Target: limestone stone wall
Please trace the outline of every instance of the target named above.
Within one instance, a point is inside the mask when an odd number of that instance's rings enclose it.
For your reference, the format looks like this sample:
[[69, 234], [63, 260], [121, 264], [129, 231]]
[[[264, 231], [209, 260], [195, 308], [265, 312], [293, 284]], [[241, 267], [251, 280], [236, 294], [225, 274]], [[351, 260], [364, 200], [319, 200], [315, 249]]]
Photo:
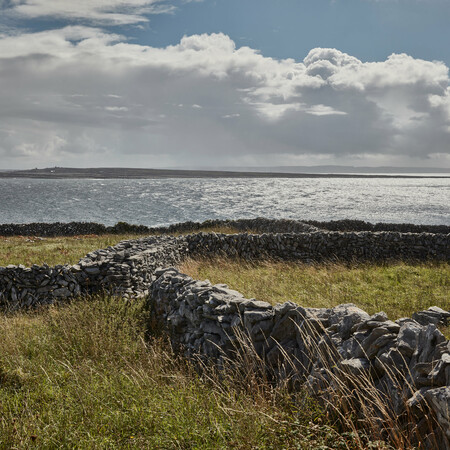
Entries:
[[0, 224], [0, 236], [38, 236], [42, 237], [59, 236], [88, 235], [86, 234], [103, 234], [106, 232], [106, 228], [103, 224], [78, 222], [62, 223], [57, 222], [55, 223], [38, 223], [16, 224]]
[[266, 233], [261, 235], [244, 233], [231, 235], [211, 233], [200, 233], [187, 236], [190, 254], [222, 254], [228, 256], [237, 256], [250, 259], [255, 259], [267, 256], [287, 260], [320, 261], [327, 259], [337, 259], [346, 261], [359, 260], [385, 261], [391, 259], [406, 259], [425, 260], [429, 259], [450, 260], [450, 234], [381, 232], [338, 232], [317, 231], [306, 233], [294, 233], [272, 234]]
[[[8, 266], [0, 269], [0, 305], [15, 308], [50, 302], [59, 299], [94, 293], [104, 290], [127, 297], [146, 295], [156, 268], [172, 266], [188, 255], [221, 255], [251, 259], [267, 257], [285, 260], [298, 260], [308, 262], [330, 260], [355, 261], [359, 260], [384, 261], [390, 259], [413, 260], [450, 260], [450, 234], [428, 233], [369, 232], [333, 232], [314, 229], [308, 232], [299, 232], [302, 227], [301, 223], [279, 220], [276, 225], [286, 229], [296, 228], [297, 232], [252, 234], [246, 233], [232, 234], [200, 233], [177, 237], [162, 235], [124, 241], [113, 247], [93, 251], [73, 266], [39, 267]], [[257, 223], [261, 229], [274, 226], [273, 221], [254, 219], [239, 222], [241, 227], [255, 227]]]
[[0, 307], [15, 309], [49, 303], [66, 298], [76, 297], [80, 295], [105, 291], [125, 297], [137, 297], [146, 295], [150, 285], [154, 279], [154, 271], [159, 267], [174, 266], [187, 254], [187, 244], [184, 238], [175, 238], [168, 236], [159, 236], [121, 242], [116, 246], [91, 252], [77, 264], [72, 266], [67, 265], [51, 267], [34, 265], [30, 268], [11, 265], [5, 268], [0, 268]]
[[80, 260], [78, 264], [72, 267], [77, 273], [82, 292], [94, 293], [100, 290], [106, 290], [125, 297], [146, 295], [150, 285], [154, 279], [154, 272], [157, 268], [177, 265], [187, 254], [187, 243], [183, 237], [176, 238], [169, 236], [158, 236], [126, 241], [123, 241], [116, 246], [98, 250], [90, 253]]
[[319, 229], [334, 231], [370, 231], [374, 232], [381, 231], [386, 231], [406, 233], [442, 233], [446, 234], [450, 233], [450, 226], [446, 225], [401, 224], [393, 223], [377, 223], [373, 224], [368, 222], [357, 220], [350, 220], [325, 221], [320, 221], [308, 220], [304, 223], [314, 226]]
[[321, 230], [350, 232], [348, 231], [386, 231], [406, 233], [433, 233], [450, 234], [450, 225], [425, 225], [380, 223], [372, 224], [367, 222], [354, 220], [342, 220], [325, 222], [282, 219], [256, 218], [252, 219], [222, 220], [208, 220], [204, 222], [184, 222], [161, 227], [149, 227], [142, 225], [134, 225], [119, 221], [115, 226], [106, 226], [102, 224], [89, 222], [8, 224], [0, 224], [0, 236], [11, 236], [15, 235], [32, 236], [67, 236], [93, 234], [120, 233], [137, 233], [141, 234], [150, 233], [163, 233], [167, 234], [185, 232], [195, 232], [201, 229], [213, 227], [230, 227], [243, 232], [272, 233], [300, 233]]
[[197, 231], [205, 228], [226, 227], [244, 232], [263, 233], [297, 233], [317, 231], [317, 227], [298, 220], [280, 219], [255, 218], [253, 219], [222, 220], [209, 220], [201, 223], [193, 222], [187, 222], [171, 225], [167, 227], [153, 228], [153, 230], [164, 233], [171, 233]]
[[79, 296], [82, 291], [76, 275], [71, 266], [64, 265], [64, 266], [59, 265], [54, 267], [33, 265], [30, 269], [22, 265], [16, 266], [10, 265], [6, 267], [0, 267], [0, 307], [6, 306], [12, 309], [16, 309], [29, 307], [39, 304], [51, 303], [59, 299]]
[[[174, 346], [183, 350], [187, 356], [202, 355], [219, 365], [227, 358], [234, 358], [241, 349], [240, 345], [244, 342], [263, 360], [273, 378], [293, 377], [299, 384], [307, 386], [312, 393], [324, 395], [323, 388], [341, 380], [346, 382], [354, 377], [367, 381], [368, 402], [377, 394], [400, 420], [411, 420], [411, 414], [420, 421], [432, 410], [438, 421], [434, 432], [444, 448], [450, 448], [450, 344], [436, 326], [449, 324], [450, 312], [435, 307], [417, 314], [420, 321], [408, 318], [391, 321], [383, 311], [372, 316], [350, 303], [327, 309], [305, 308], [290, 302], [274, 306], [254, 299], [248, 299], [224, 285], [212, 285], [207, 281], [196, 281], [172, 268], [155, 272], [159, 278], [153, 283], [148, 301], [153, 323], [162, 324], [170, 336]], [[369, 379], [373, 387], [369, 391]]]

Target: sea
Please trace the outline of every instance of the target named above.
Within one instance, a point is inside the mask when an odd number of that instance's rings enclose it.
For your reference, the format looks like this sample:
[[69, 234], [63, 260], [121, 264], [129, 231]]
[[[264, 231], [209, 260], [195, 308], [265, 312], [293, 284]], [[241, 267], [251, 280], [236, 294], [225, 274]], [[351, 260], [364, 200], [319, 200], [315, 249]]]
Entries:
[[200, 222], [209, 219], [230, 219], [263, 217], [267, 218], [326, 221], [344, 219], [353, 219], [376, 222], [450, 225], [450, 178], [291, 178], [249, 179], [242, 178], [162, 179], [48, 179], [0, 178], [0, 223], [63, 222], [79, 221], [100, 223], [112, 225], [120, 221], [151, 226], [161, 226], [188, 221]]

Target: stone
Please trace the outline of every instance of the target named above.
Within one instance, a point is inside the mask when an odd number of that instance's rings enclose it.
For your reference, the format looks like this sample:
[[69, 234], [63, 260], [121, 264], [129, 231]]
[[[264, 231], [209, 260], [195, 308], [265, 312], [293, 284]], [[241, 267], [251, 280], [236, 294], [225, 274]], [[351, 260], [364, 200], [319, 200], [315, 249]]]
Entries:
[[437, 363], [433, 362], [430, 370], [427, 375], [430, 381], [430, 385], [435, 386], [441, 386], [446, 384], [446, 373], [450, 367], [450, 354], [444, 354], [441, 358]]
[[63, 288], [55, 289], [53, 292], [53, 296], [58, 298], [69, 297], [73, 294], [71, 292], [68, 288], [64, 287]]
[[256, 336], [260, 334], [262, 334], [263, 337], [267, 337], [269, 335], [273, 328], [273, 321], [274, 320], [271, 319], [267, 320], [257, 321], [251, 330], [251, 334], [252, 336]]
[[369, 374], [371, 370], [371, 365], [368, 359], [364, 358], [351, 358], [353, 359], [348, 359], [340, 361], [338, 367], [343, 371], [352, 375], [359, 376], [365, 374]]
[[205, 334], [216, 335], [220, 337], [224, 342], [227, 338], [225, 333], [222, 327], [210, 321], [205, 321], [200, 324], [200, 328]]
[[256, 311], [250, 310], [244, 312], [244, 322], [254, 324], [252, 323], [258, 322], [265, 321], [272, 318], [273, 316], [273, 312], [272, 310], [266, 311]]
[[279, 317], [285, 314], [290, 311], [294, 310], [298, 308], [298, 304], [296, 304], [290, 301], [289, 301], [282, 304], [278, 304], [273, 307], [274, 312], [275, 316]]
[[427, 401], [431, 406], [436, 415], [438, 421], [446, 435], [447, 439], [450, 439], [450, 386], [443, 387], [437, 388], [425, 391], [424, 396]]
[[351, 315], [353, 317], [352, 321], [355, 323], [364, 321], [369, 319], [370, 317], [366, 312], [359, 308], [354, 304], [350, 303], [351, 304], [345, 304], [339, 305], [331, 309], [329, 313], [329, 319], [330, 325], [337, 323], [341, 323], [344, 318]]
[[247, 306], [251, 308], [264, 309], [272, 309], [272, 305], [270, 303], [261, 301], [253, 300], [251, 300], [251, 303]]
[[419, 334], [417, 347], [415, 352], [413, 356], [417, 362], [427, 362], [433, 360], [434, 354], [438, 345], [445, 342], [446, 340], [442, 333], [438, 330], [436, 326], [431, 324], [424, 328], [423, 328]]
[[409, 360], [404, 357], [396, 348], [385, 347], [381, 349], [373, 360], [374, 366], [379, 377], [381, 376], [386, 372], [393, 376], [406, 373], [408, 368]]
[[[391, 333], [389, 333], [381, 336], [377, 339], [365, 350], [366, 352], [367, 358], [372, 359], [377, 355], [379, 351], [385, 347], [393, 344], [395, 339], [396, 339], [396, 335]], [[364, 342], [363, 345], [364, 347]]]
[[402, 324], [399, 331], [397, 338], [397, 342], [398, 350], [407, 358], [411, 357], [416, 350], [418, 343], [419, 335], [421, 330], [420, 326], [415, 322], [409, 321]]
[[428, 310], [418, 312], [413, 314], [412, 318], [422, 325], [427, 325], [431, 324], [443, 326], [447, 326], [448, 323], [450, 323], [450, 312], [434, 306], [429, 308]]
[[236, 306], [232, 304], [228, 303], [225, 303], [225, 304], [217, 306], [215, 309], [216, 312], [220, 314], [228, 314], [232, 313], [236, 311]]
[[388, 320], [387, 314], [383, 311], [381, 312], [379, 312], [372, 315], [369, 320], [371, 321], [380, 322], [384, 322]]
[[341, 324], [335, 324], [340, 335], [343, 340], [350, 338], [351, 333], [355, 326], [363, 321], [364, 316], [358, 312], [352, 311], [350, 310], [349, 314], [345, 315], [340, 323]]
[[295, 335], [299, 330], [299, 326], [298, 321], [302, 321], [302, 320], [296, 310], [285, 313], [283, 317], [278, 319], [276, 325], [275, 323], [270, 337], [274, 342], [280, 342], [284, 339], [289, 336]]
[[390, 335], [389, 331], [388, 329], [381, 326], [378, 327], [373, 329], [367, 337], [362, 341], [361, 346], [361, 350], [364, 353], [358, 356], [364, 356], [369, 352], [371, 347], [379, 338], [383, 336]]
[[423, 414], [425, 408], [424, 404], [425, 400], [425, 393], [431, 388], [426, 387], [425, 388], [421, 388], [418, 390], [414, 392], [414, 393], [406, 402], [407, 407], [411, 409], [417, 416], [418, 412], [419, 414]]

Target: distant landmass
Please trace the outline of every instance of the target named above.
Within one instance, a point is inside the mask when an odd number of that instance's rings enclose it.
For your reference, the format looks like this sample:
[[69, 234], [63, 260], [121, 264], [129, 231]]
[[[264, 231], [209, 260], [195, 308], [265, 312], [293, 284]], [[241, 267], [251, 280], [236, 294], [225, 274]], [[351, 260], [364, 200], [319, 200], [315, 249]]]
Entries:
[[378, 167], [326, 166], [280, 166], [267, 168], [257, 167], [228, 170], [211, 170], [165, 169], [117, 168], [74, 168], [56, 167], [40, 169], [20, 170], [0, 171], [0, 178], [95, 178], [104, 179], [113, 178], [117, 179], [126, 178], [158, 179], [163, 178], [309, 178], [338, 177], [381, 178], [393, 177], [404, 178], [422, 178], [430, 176], [441, 176], [446, 178], [450, 177], [450, 169], [431, 169]]
[[367, 166], [354, 166], [332, 165], [316, 165], [314, 166], [260, 166], [256, 167], [252, 166], [236, 168], [230, 167], [207, 167], [201, 169], [208, 170], [227, 170], [231, 171], [235, 170], [255, 172], [295, 173], [310, 174], [388, 174], [392, 175], [401, 174], [446, 174], [450, 175], [450, 168], [406, 167], [378, 166], [379, 167]]

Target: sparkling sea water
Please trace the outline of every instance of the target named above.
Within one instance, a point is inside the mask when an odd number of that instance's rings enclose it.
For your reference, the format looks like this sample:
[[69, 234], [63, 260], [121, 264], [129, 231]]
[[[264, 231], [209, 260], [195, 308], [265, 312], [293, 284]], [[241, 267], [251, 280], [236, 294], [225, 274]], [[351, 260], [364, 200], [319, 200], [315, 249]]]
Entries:
[[383, 222], [450, 225], [450, 178], [347, 178], [253, 179], [120, 179], [18, 179], [0, 179], [0, 223], [58, 222], [83, 221], [95, 222], [112, 225], [119, 221], [150, 226], [161, 226], [179, 222], [261, 217], [325, 221], [343, 219], [355, 219], [373, 222]]

